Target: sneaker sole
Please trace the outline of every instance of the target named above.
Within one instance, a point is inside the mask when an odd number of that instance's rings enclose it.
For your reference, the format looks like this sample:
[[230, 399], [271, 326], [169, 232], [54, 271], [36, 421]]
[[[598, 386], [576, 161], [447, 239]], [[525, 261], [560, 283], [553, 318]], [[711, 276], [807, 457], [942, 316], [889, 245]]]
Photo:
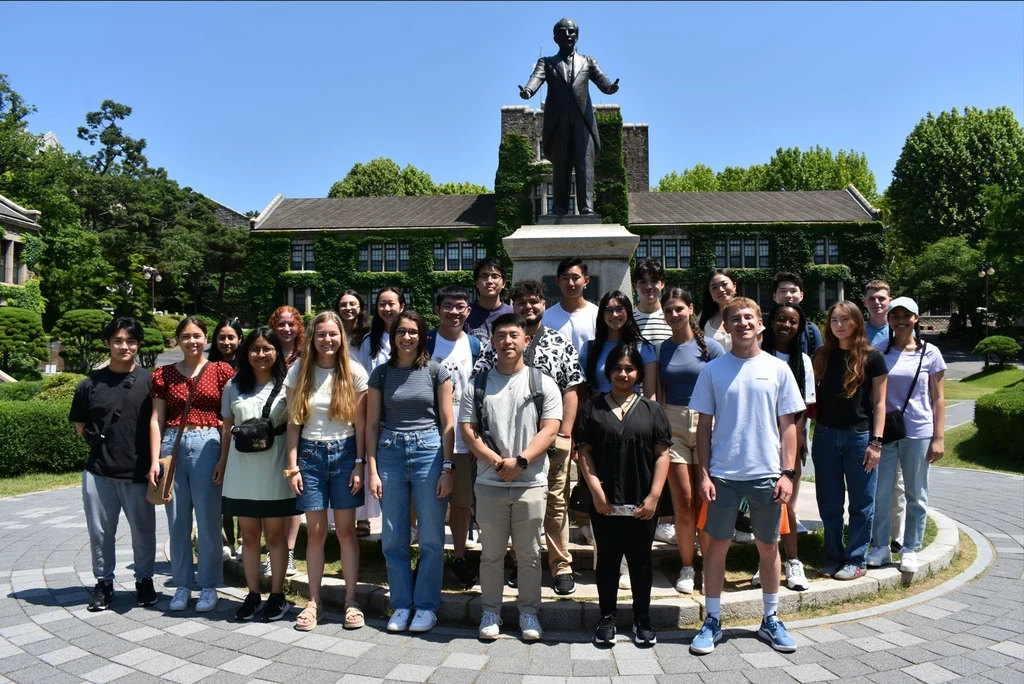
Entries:
[[542, 634], [537, 633], [533, 634], [522, 633], [522, 639], [525, 641], [538, 641], [542, 639]]
[[770, 646], [776, 651], [786, 653], [792, 653], [797, 650], [795, 645], [791, 646], [785, 646], [776, 644], [769, 633], [763, 629], [759, 629], [757, 633], [759, 637], [760, 637], [767, 641]]
[[561, 596], [566, 596], [574, 594], [578, 588], [574, 585], [571, 589], [567, 591], [558, 589], [553, 587], [554, 594]]
[[481, 640], [490, 641], [494, 641], [498, 639], [499, 634], [491, 634], [480, 632], [478, 632], [478, 638]]
[[692, 643], [689, 648], [692, 653], [700, 655], [706, 655], [713, 652], [717, 643], [722, 639], [721, 631], [712, 638], [712, 644], [710, 648], [695, 647]]
[[428, 631], [432, 630], [435, 625], [436, 627], [436, 622], [426, 627], [414, 627], [410, 625], [408, 629], [409, 632], [418, 633], [428, 632]]
[[596, 635], [595, 635], [593, 639], [594, 644], [599, 645], [614, 645], [616, 640], [616, 636], [606, 639], [602, 639]]
[[633, 640], [636, 645], [655, 645], [657, 642], [657, 638], [656, 636], [649, 640], [645, 640], [640, 637], [634, 629], [634, 636]]
[[793, 583], [789, 582], [788, 585], [790, 590], [797, 591], [805, 591], [809, 589], [809, 584]]
[[284, 618], [290, 612], [291, 604], [286, 603], [279, 615], [261, 615], [261, 621], [265, 623], [273, 622], [278, 621]]
[[246, 616], [240, 616], [236, 613], [234, 617], [236, 621], [241, 622], [245, 622], [252, 621], [255, 617], [260, 607], [261, 606], [257, 606], [256, 610], [253, 611], [250, 615]]
[[198, 604], [195, 609], [196, 612], [199, 613], [211, 612], [215, 610], [218, 604], [214, 604], [207, 607], [206, 606], [200, 607]]
[[682, 588], [676, 585], [675, 590], [676, 592], [683, 595], [689, 595], [694, 593], [694, 588], [688, 588], [690, 589]]

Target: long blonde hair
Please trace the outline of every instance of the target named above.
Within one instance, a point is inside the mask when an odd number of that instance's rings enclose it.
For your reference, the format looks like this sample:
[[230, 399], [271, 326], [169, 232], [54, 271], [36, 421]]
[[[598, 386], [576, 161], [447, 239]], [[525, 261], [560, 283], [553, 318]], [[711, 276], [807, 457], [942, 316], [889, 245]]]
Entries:
[[839, 311], [847, 316], [853, 329], [846, 358], [843, 385], [845, 398], [851, 398], [864, 381], [866, 360], [873, 349], [867, 339], [864, 319], [857, 304], [847, 300], [833, 304], [828, 311], [823, 344], [816, 354], [813, 363], [815, 378], [823, 378], [831, 356], [840, 347], [838, 339], [831, 329], [831, 319], [834, 312]]
[[290, 407], [290, 423], [304, 425], [310, 415], [311, 397], [318, 388], [314, 386], [317, 353], [315, 347], [315, 333], [317, 325], [327, 322], [335, 323], [340, 333], [340, 346], [335, 356], [335, 365], [331, 383], [329, 417], [331, 421], [353, 422], [356, 414], [356, 398], [343, 322], [335, 311], [324, 311], [316, 316], [306, 332], [297, 383], [294, 394], [294, 399]]

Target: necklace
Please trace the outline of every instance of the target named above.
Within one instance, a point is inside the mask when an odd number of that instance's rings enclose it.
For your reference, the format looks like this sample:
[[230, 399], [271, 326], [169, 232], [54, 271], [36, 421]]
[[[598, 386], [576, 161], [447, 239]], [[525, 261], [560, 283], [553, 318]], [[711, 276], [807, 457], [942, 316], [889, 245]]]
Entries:
[[620, 415], [623, 416], [627, 413], [629, 408], [632, 404], [637, 396], [637, 394], [633, 393], [622, 402], [618, 401], [610, 391], [608, 395], [616, 405], [616, 406], [620, 411]]

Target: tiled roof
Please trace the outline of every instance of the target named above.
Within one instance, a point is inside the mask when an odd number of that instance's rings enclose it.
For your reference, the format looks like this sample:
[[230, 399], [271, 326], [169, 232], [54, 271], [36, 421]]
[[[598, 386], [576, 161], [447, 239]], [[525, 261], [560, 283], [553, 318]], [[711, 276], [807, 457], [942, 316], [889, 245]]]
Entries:
[[853, 187], [847, 190], [829, 191], [762, 192], [714, 192], [636, 193], [630, 194], [630, 225], [684, 225], [688, 224], [775, 223], [864, 222], [876, 220], [867, 203]]
[[270, 205], [256, 226], [256, 230], [299, 230], [365, 228], [377, 229], [461, 227], [494, 226], [495, 220], [494, 194], [469, 195], [336, 198], [306, 199], [283, 199]]

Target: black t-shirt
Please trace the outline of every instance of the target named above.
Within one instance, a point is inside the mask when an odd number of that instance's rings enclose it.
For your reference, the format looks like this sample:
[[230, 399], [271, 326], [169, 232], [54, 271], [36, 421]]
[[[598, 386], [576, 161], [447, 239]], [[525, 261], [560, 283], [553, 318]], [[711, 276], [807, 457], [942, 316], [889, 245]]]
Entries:
[[640, 505], [650, 492], [655, 462], [654, 445], [672, 445], [672, 432], [667, 416], [660, 405], [645, 398], [639, 398], [621, 422], [608, 405], [603, 394], [586, 401], [577, 415], [573, 435], [577, 444], [591, 445], [596, 473], [609, 504], [616, 505], [627, 504]]
[[112, 419], [106, 431], [106, 441], [101, 444], [91, 442], [86, 469], [94, 474], [120, 480], [144, 482], [150, 466], [150, 422], [153, 401], [149, 397], [152, 373], [144, 368], [136, 367], [136, 378], [126, 397], [124, 385], [129, 373], [116, 373], [107, 368], [96, 371], [78, 384], [74, 395], [69, 416], [71, 421], [85, 423], [86, 431], [102, 432], [110, 413], [120, 410], [120, 414]]
[[846, 369], [847, 351], [837, 348], [831, 356], [817, 390], [817, 405], [818, 415], [817, 422], [827, 427], [860, 431], [869, 431], [871, 427], [872, 406], [871, 391], [874, 378], [889, 374], [883, 355], [878, 350], [872, 349], [865, 362], [863, 380], [851, 397], [847, 398], [843, 386], [843, 380]]

